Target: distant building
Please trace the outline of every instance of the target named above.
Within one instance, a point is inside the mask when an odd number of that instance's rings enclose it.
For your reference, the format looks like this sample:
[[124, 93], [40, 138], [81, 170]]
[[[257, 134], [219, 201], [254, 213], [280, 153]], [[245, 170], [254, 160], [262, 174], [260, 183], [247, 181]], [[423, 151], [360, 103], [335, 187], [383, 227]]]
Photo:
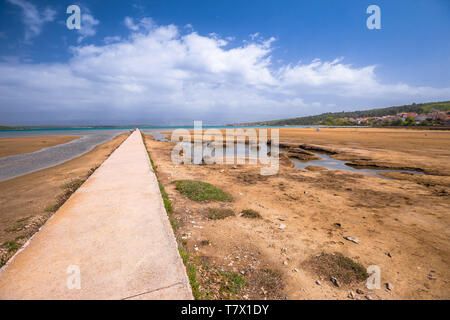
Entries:
[[433, 120], [444, 120], [448, 117], [447, 116], [446, 112], [438, 110], [432, 110], [431, 112], [427, 114], [427, 117], [432, 119]]
[[406, 113], [399, 113], [396, 115], [404, 121], [408, 118], [413, 118], [413, 119], [418, 116], [418, 114], [413, 112], [408, 113], [404, 112]]
[[418, 123], [427, 119], [429, 117], [427, 116], [428, 115], [422, 114], [417, 116], [413, 119]]

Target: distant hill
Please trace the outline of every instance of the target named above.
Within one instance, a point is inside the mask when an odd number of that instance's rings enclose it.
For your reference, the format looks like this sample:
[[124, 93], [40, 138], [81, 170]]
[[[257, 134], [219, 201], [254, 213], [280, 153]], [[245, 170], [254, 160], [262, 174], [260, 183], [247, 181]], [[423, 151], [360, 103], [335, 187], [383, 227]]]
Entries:
[[18, 127], [4, 126], [0, 126], [0, 130], [5, 130], [20, 129], [24, 129], [24, 127]]
[[445, 101], [441, 102], [434, 102], [397, 106], [359, 111], [341, 112], [329, 112], [318, 115], [293, 118], [268, 121], [264, 121], [251, 123], [245, 123], [241, 125], [270, 125], [274, 126], [283, 125], [309, 125], [318, 124], [325, 121], [327, 118], [331, 117], [336, 119], [345, 118], [379, 117], [387, 115], [394, 115], [401, 112], [427, 113], [434, 109], [445, 111], [450, 111], [450, 101]]

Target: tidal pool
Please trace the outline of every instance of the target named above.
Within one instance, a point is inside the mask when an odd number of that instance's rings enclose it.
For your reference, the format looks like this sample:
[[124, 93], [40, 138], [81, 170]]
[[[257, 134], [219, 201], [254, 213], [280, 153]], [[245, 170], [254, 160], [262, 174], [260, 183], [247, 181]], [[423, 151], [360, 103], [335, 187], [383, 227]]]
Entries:
[[379, 174], [385, 172], [405, 172], [419, 174], [423, 174], [423, 172], [407, 170], [385, 169], [369, 168], [365, 167], [361, 168], [351, 166], [351, 164], [346, 161], [333, 158], [326, 154], [316, 152], [316, 155], [320, 156], [323, 159], [317, 160], [302, 161], [295, 158], [289, 158], [293, 162], [295, 169], [302, 170], [311, 165], [318, 166], [326, 168], [330, 170], [340, 170], [363, 174], [381, 177], [381, 178], [390, 179], [390, 178]]

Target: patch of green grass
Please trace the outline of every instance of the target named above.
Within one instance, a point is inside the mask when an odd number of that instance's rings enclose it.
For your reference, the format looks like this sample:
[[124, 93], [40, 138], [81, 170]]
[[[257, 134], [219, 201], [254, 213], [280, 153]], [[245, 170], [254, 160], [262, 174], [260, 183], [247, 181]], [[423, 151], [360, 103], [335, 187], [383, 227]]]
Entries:
[[209, 208], [208, 211], [208, 218], [214, 220], [224, 219], [227, 217], [231, 216], [235, 216], [235, 214], [232, 209], [224, 208]]
[[46, 212], [50, 212], [54, 213], [55, 212], [59, 209], [60, 205], [56, 204], [48, 206], [45, 209]]
[[188, 263], [186, 266], [187, 276], [188, 276], [194, 298], [194, 299], [198, 300], [200, 297], [199, 284], [196, 277], [197, 273], [197, 268], [195, 265]]
[[173, 217], [172, 212], [173, 214], [173, 209], [171, 201], [166, 191], [165, 190], [164, 185], [160, 182], [158, 178], [157, 177], [158, 183], [164, 206], [169, 217], [169, 220], [173, 230], [177, 230], [179, 226], [179, 224], [177, 220]]
[[169, 217], [169, 221], [173, 230], [177, 230], [179, 228], [179, 224], [178, 221], [170, 216]]
[[5, 231], [10, 232], [16, 232], [20, 231], [26, 226], [27, 222], [30, 217], [27, 217], [20, 219], [15, 222], [13, 226], [5, 229]]
[[25, 236], [24, 235], [20, 235], [16, 237], [15, 240], [17, 241], [25, 238]]
[[158, 185], [161, 193], [165, 208], [167, 212], [168, 213], [172, 213], [172, 205], [167, 193], [162, 183], [158, 180]]
[[157, 167], [154, 163], [151, 157], [149, 152], [147, 152], [151, 163], [151, 165], [155, 173], [157, 172]]
[[70, 189], [75, 191], [76, 190], [83, 184], [85, 180], [83, 179], [75, 179], [61, 186], [62, 189]]
[[70, 197], [73, 193], [79, 189], [82, 185], [99, 167], [99, 165], [97, 165], [89, 170], [85, 178], [80, 179], [74, 179], [63, 185], [60, 187], [64, 190], [63, 194], [58, 196], [55, 204], [46, 207], [44, 211], [53, 213], [57, 211]]
[[70, 188], [66, 188], [63, 194], [58, 196], [57, 199], [56, 203], [45, 208], [45, 211], [54, 213], [55, 212], [65, 203], [76, 190]]
[[365, 268], [360, 264], [354, 261], [350, 258], [345, 256], [340, 253], [329, 254], [327, 253], [323, 253], [319, 255], [312, 258], [312, 265], [316, 270], [318, 274], [327, 277], [334, 277], [338, 280], [345, 284], [349, 284], [353, 282], [360, 282], [366, 280], [369, 276]]
[[212, 185], [208, 183], [199, 181], [189, 180], [180, 180], [176, 182], [176, 188], [180, 193], [184, 195], [190, 199], [196, 201], [231, 201], [232, 199], [231, 195]]
[[243, 287], [245, 286], [246, 282], [245, 278], [241, 275], [237, 273], [218, 270], [219, 273], [224, 280], [224, 281], [221, 286], [220, 290], [223, 291], [229, 292], [233, 294], [238, 294]]
[[184, 264], [186, 264], [188, 262], [189, 256], [189, 252], [182, 246], [180, 246], [178, 247], [179, 253], [182, 259]]
[[183, 246], [179, 246], [178, 249], [183, 262], [185, 264], [186, 270], [187, 275], [191, 286], [193, 295], [196, 300], [200, 298], [201, 294], [200, 296], [199, 284], [197, 280], [197, 267], [189, 262], [189, 258], [190, 256], [188, 251]]
[[4, 243], [3, 242], [3, 246], [6, 246], [8, 248], [8, 252], [10, 252], [15, 251], [19, 249], [19, 245], [16, 241], [12, 240], [13, 241], [8, 241]]
[[254, 219], [258, 218], [258, 219], [262, 218], [260, 214], [256, 211], [252, 209], [246, 209], [242, 211], [240, 215], [243, 217], [248, 218]]

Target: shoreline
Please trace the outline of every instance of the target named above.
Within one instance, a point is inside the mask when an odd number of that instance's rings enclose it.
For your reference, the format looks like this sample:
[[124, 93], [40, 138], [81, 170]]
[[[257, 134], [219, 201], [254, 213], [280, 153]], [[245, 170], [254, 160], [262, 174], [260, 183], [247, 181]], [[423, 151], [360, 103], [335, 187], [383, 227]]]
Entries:
[[[10, 179], [58, 165], [85, 154], [100, 144], [109, 141], [118, 135], [127, 131], [121, 130], [117, 130], [106, 132], [101, 132], [95, 131], [83, 134], [79, 131], [69, 131], [68, 129], [67, 133], [81, 137], [63, 144], [59, 144], [51, 147], [38, 150], [30, 153], [14, 155], [8, 157], [0, 158], [0, 181], [5, 181]], [[47, 137], [54, 137], [55, 135], [51, 134]], [[19, 139], [24, 139], [24, 137], [16, 137]], [[0, 137], [0, 146], [2, 141]]]
[[81, 138], [80, 136], [33, 136], [31, 137], [8, 137], [0, 138], [0, 157], [1, 159], [13, 156], [21, 155], [36, 152], [59, 145], [65, 144], [70, 142]]

